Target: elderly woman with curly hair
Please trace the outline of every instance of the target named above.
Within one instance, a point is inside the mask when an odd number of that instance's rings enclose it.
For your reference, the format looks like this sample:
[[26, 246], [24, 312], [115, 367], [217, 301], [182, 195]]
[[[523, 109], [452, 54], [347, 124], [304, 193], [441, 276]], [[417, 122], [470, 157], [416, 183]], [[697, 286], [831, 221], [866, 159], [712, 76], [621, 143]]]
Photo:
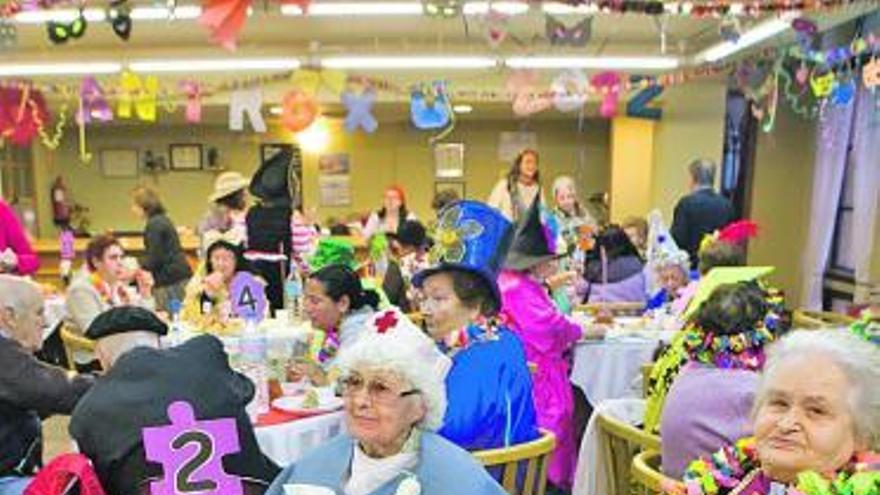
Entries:
[[281, 495], [289, 493], [328, 493], [350, 495], [444, 495], [452, 492], [473, 495], [504, 495], [504, 491], [468, 453], [433, 432], [442, 424], [446, 405], [445, 377], [451, 365], [449, 358], [440, 352], [433, 341], [395, 308], [377, 313], [366, 326], [364, 333], [352, 346], [343, 350], [338, 360], [343, 373], [340, 383], [347, 431], [283, 471], [268, 490], [267, 495]]
[[828, 329], [819, 331], [795, 331], [769, 348], [767, 363], [757, 393], [754, 414], [754, 437], [742, 439], [711, 456], [694, 462], [684, 474], [684, 486], [677, 489], [690, 495], [714, 494], [723, 495], [743, 494], [750, 495], [836, 495], [847, 494], [874, 495], [880, 492], [880, 456], [875, 452], [880, 446], [880, 347], [844, 329]]

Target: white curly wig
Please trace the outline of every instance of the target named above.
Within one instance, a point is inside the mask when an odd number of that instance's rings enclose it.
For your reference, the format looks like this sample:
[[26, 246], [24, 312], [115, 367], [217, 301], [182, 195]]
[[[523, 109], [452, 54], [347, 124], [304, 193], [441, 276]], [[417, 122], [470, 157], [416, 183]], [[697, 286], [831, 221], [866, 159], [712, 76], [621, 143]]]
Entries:
[[438, 350], [435, 342], [426, 335], [400, 311], [395, 308], [378, 312], [367, 323], [361, 334], [353, 344], [341, 351], [337, 364], [344, 373], [366, 368], [392, 371], [411, 383], [413, 388], [418, 389], [426, 405], [427, 413], [419, 424], [422, 429], [434, 431], [442, 426], [447, 404], [445, 380], [452, 363], [450, 359]]

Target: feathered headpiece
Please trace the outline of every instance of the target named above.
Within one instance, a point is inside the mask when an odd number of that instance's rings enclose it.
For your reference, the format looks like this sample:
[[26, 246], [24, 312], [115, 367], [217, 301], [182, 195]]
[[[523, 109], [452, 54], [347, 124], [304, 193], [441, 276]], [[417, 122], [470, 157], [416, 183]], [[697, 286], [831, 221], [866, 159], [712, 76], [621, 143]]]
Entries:
[[699, 250], [703, 251], [711, 245], [717, 242], [723, 242], [729, 244], [742, 244], [758, 235], [758, 224], [750, 220], [741, 220], [727, 225], [722, 229], [704, 237], [700, 244]]

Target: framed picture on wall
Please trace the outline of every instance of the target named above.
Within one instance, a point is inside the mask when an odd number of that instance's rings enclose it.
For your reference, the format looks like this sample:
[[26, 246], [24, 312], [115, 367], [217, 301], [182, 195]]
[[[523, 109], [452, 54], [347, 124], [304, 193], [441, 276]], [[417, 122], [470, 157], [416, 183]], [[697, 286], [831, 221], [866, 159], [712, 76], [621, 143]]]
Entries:
[[137, 178], [139, 169], [139, 153], [137, 149], [104, 149], [99, 152], [100, 165], [102, 176], [106, 178]]
[[439, 180], [446, 179], [462, 179], [464, 176], [464, 143], [441, 143], [434, 146], [435, 174], [435, 178]]
[[466, 186], [464, 181], [436, 181], [434, 186], [435, 194], [445, 190], [454, 190], [460, 199], [466, 199]]
[[178, 171], [193, 171], [202, 170], [203, 166], [202, 144], [169, 144], [170, 169]]

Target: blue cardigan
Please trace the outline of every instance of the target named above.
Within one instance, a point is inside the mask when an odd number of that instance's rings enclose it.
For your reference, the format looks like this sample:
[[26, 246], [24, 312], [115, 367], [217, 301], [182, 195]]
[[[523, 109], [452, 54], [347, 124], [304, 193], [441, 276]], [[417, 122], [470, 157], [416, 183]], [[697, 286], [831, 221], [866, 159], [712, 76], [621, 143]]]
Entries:
[[[471, 455], [434, 433], [424, 432], [421, 437], [419, 460], [413, 472], [421, 485], [421, 495], [447, 495], [451, 493], [474, 495], [506, 495], [505, 491]], [[354, 439], [344, 433], [315, 450], [299, 461], [283, 470], [270, 487], [265, 495], [285, 495], [284, 484], [304, 484], [330, 488], [338, 495], [344, 495], [343, 487], [348, 475], [353, 454]], [[399, 485], [407, 476], [402, 473], [375, 491], [370, 495], [394, 495]]]

